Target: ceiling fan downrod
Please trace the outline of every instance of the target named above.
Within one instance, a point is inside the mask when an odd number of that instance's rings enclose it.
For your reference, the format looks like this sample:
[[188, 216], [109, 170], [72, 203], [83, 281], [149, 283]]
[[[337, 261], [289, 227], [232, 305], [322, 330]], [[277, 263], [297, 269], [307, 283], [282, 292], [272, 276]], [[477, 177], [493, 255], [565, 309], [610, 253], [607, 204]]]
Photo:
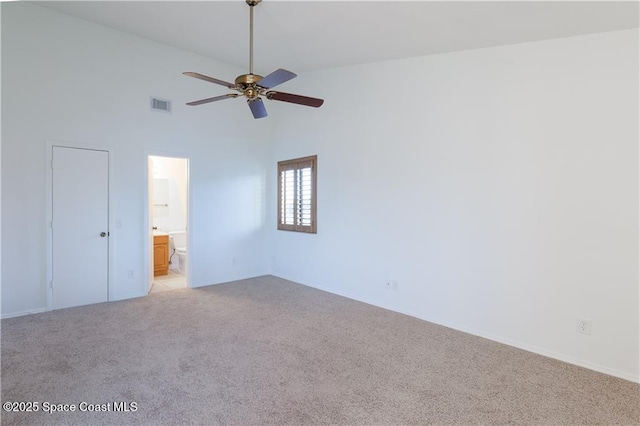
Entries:
[[250, 7], [250, 46], [249, 53], [250, 51], [249, 66], [249, 74], [253, 74], [253, 26], [254, 28], [253, 21], [253, 8], [262, 1], [260, 0], [246, 0], [246, 2]]

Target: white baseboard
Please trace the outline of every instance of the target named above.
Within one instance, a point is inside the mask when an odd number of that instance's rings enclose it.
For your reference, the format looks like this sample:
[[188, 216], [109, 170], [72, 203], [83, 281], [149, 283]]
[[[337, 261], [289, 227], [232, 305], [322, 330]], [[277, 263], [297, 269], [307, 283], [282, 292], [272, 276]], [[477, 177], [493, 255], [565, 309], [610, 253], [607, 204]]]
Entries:
[[532, 345], [488, 333], [459, 326], [455, 324], [439, 322], [421, 317], [410, 313], [405, 314], [450, 328], [490, 340], [544, 356], [599, 372], [605, 374], [624, 379], [636, 383], [640, 383], [640, 378], [628, 373], [597, 364], [586, 361]]
[[[42, 308], [32, 309], [23, 311], [8, 313], [3, 313], [0, 317], [0, 319], [5, 319], [22, 316], [42, 313], [47, 312], [46, 306]], [[147, 293], [142, 293], [136, 292], [138, 293], [131, 293], [123, 295], [120, 295], [116, 298], [110, 299], [107, 303], [115, 301], [124, 300], [133, 298], [142, 297], [147, 295]]]
[[0, 319], [4, 319], [22, 316], [36, 314], [46, 312], [46, 308], [37, 308], [39, 309], [34, 309], [16, 312], [5, 314], [3, 313], [0, 317]]
[[143, 297], [148, 295], [148, 292], [134, 292], [132, 293], [122, 294], [115, 297], [109, 299], [108, 302], [112, 302], [130, 299], [136, 298]]
[[[462, 327], [456, 324], [438, 321], [420, 314], [413, 312], [402, 310], [392, 306], [368, 300], [346, 293], [337, 291], [320, 286], [311, 285], [300, 283], [300, 284], [341, 296], [374, 306], [413, 317], [459, 331], [463, 332], [517, 348], [578, 366], [640, 384], [640, 377], [602, 365], [582, 360], [532, 345], [477, 330]], [[282, 277], [284, 280], [289, 278]]]

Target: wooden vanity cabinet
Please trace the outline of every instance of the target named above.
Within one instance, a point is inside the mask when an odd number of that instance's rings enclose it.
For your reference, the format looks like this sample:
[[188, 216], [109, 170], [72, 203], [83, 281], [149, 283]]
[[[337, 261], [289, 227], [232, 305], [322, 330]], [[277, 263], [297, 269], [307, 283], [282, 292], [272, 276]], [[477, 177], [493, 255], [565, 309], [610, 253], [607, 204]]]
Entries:
[[168, 275], [169, 265], [169, 235], [158, 235], [154, 237], [154, 276]]

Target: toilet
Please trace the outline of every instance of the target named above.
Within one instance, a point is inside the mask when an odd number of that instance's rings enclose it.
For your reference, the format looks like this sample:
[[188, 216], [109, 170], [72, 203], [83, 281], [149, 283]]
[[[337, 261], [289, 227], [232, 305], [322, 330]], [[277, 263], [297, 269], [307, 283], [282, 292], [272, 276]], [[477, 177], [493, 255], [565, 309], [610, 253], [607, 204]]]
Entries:
[[[170, 255], [172, 258], [172, 269], [177, 269], [181, 274], [185, 274], [187, 265], [187, 235], [186, 231], [175, 231], [169, 233], [170, 237]], [[178, 263], [175, 261], [177, 256]], [[176, 268], [173, 267], [176, 265]]]

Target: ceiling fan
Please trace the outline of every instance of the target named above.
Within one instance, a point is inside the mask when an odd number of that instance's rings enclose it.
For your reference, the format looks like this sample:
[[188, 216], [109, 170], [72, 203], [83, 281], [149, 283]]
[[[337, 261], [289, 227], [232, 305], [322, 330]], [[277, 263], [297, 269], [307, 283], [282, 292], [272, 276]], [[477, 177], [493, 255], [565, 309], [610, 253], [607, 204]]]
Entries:
[[236, 98], [242, 95], [247, 98], [247, 102], [255, 119], [262, 118], [268, 115], [261, 97], [271, 100], [286, 102], [318, 108], [323, 104], [324, 100], [310, 97], [269, 90], [296, 77], [296, 74], [284, 69], [279, 69], [264, 77], [253, 73], [253, 8], [262, 0], [245, 0], [250, 8], [250, 41], [249, 64], [249, 73], [241, 75], [235, 79], [235, 83], [231, 83], [194, 72], [183, 72], [184, 75], [224, 86], [237, 92], [190, 102], [185, 105], [194, 106], [231, 98]]

